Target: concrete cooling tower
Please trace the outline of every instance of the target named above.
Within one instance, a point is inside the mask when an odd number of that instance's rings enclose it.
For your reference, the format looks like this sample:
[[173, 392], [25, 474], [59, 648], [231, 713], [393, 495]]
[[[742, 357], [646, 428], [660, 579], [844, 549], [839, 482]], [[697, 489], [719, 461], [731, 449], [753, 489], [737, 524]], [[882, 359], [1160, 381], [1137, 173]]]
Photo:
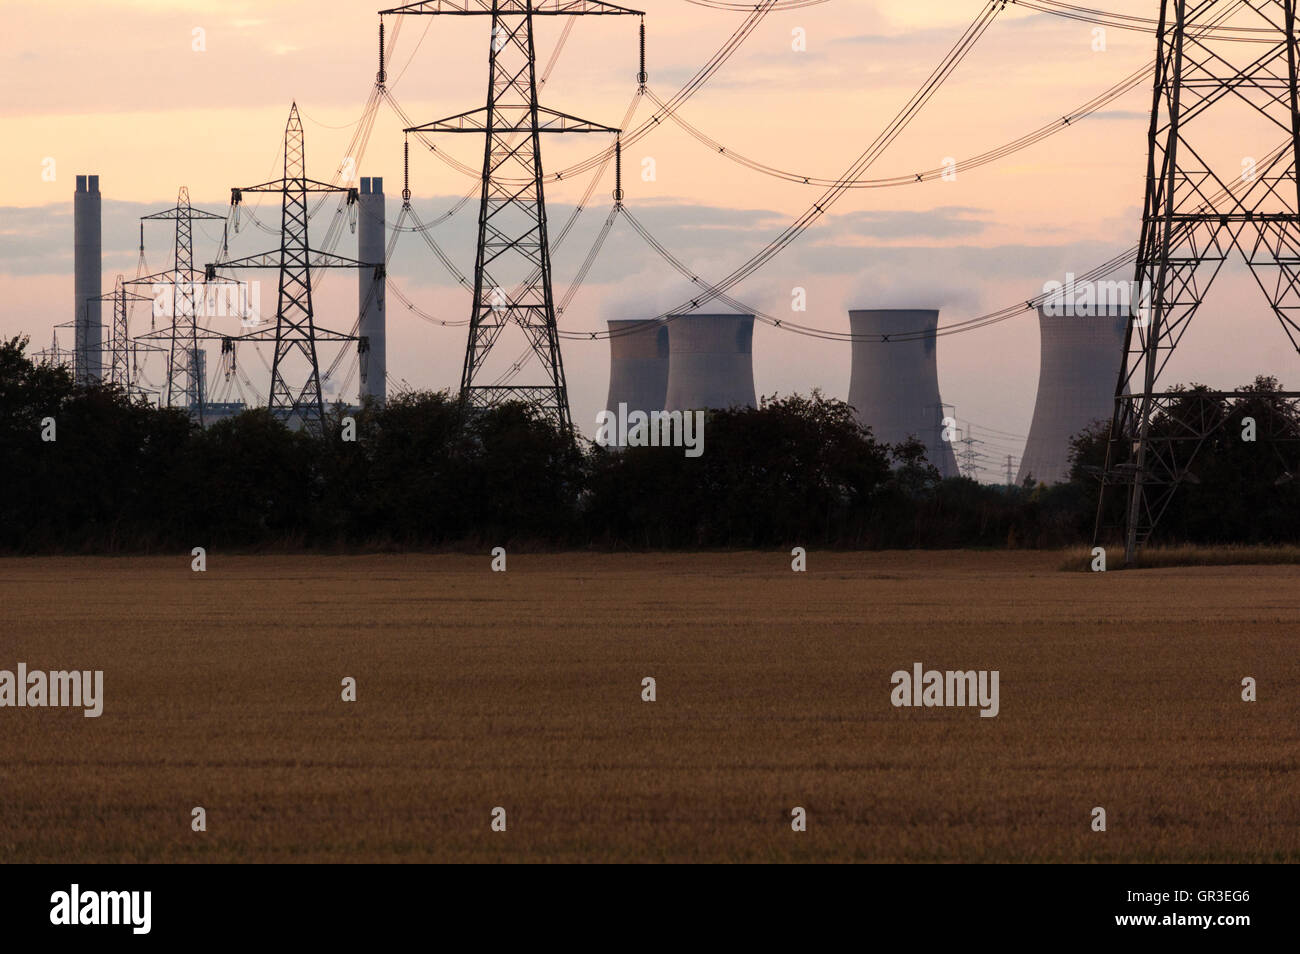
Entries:
[[756, 403], [752, 361], [753, 315], [727, 314], [693, 314], [678, 317], [668, 322], [669, 365], [665, 410], [722, 409], [733, 407], [754, 407]]
[[[915, 435], [926, 446], [928, 459], [944, 478], [960, 475], [951, 442], [942, 440], [944, 411], [937, 378], [936, 339], [933, 335], [938, 323], [938, 310], [851, 310], [849, 314], [852, 334], [869, 340], [855, 340], [852, 345], [852, 366], [848, 403], [854, 407], [861, 424], [871, 427], [875, 440], [895, 444]], [[927, 336], [919, 339], [882, 342], [872, 341], [873, 336], [927, 331]]]
[[648, 412], [664, 410], [669, 378], [669, 325], [633, 319], [608, 321], [610, 350], [610, 376], [606, 407], [612, 414], [618, 414], [620, 404], [625, 404], [629, 413], [636, 411]]
[[[361, 266], [358, 270], [360, 315], [358, 334], [367, 338], [368, 348], [365, 381], [362, 385], [360, 397], [370, 396], [382, 405], [386, 394], [386, 325], [384, 279], [376, 277], [375, 269]], [[382, 177], [361, 177], [359, 198], [358, 243], [357, 260], [367, 263], [379, 263], [385, 260], [385, 209]]]
[[1068, 479], [1070, 439], [1093, 421], [1112, 419], [1115, 389], [1122, 355], [1127, 314], [1111, 310], [1088, 316], [1049, 316], [1039, 310], [1041, 359], [1036, 401], [1028, 438], [1017, 479], [1018, 485], [1031, 475], [1035, 483], [1053, 484]]
[[102, 265], [101, 200], [98, 175], [77, 175], [74, 207], [74, 376], [79, 383], [100, 382], [102, 375], [102, 322], [101, 297]]

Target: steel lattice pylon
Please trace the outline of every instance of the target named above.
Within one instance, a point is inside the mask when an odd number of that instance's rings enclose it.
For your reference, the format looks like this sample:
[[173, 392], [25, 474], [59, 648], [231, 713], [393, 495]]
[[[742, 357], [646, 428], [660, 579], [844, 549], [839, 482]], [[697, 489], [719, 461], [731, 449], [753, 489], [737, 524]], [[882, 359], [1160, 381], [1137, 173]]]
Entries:
[[[1230, 0], [1162, 0], [1143, 219], [1134, 286], [1138, 301], [1128, 326], [1107, 453], [1094, 540], [1102, 540], [1108, 489], [1123, 486], [1127, 491], [1124, 532], [1126, 564], [1134, 561], [1202, 447], [1220, 423], [1187, 416], [1185, 395], [1157, 392], [1160, 376], [1228, 255], [1240, 253], [1294, 347], [1300, 350], [1300, 197], [1297, 184], [1297, 160], [1300, 156], [1300, 101], [1297, 90], [1296, 0], [1267, 0], [1244, 5]], [[1222, 120], [1235, 107], [1262, 131], [1265, 141], [1230, 144], [1237, 156], [1262, 158], [1214, 161], [1213, 155], [1224, 150]], [[1211, 24], [1275, 31], [1275, 43], [1232, 43], [1219, 32], [1192, 25]], [[1280, 132], [1286, 137], [1279, 146], [1272, 138]], [[1229, 399], [1243, 392], [1216, 392]]]
[[163, 333], [170, 341], [164, 402], [167, 407], [180, 406], [190, 409], [202, 425], [204, 418], [204, 385], [200, 378], [202, 367], [197, 320], [199, 296], [197, 291], [202, 287], [203, 273], [194, 270], [192, 242], [193, 220], [224, 221], [224, 216], [191, 207], [187, 186], [180, 186], [176, 204], [173, 208], [142, 217], [141, 221], [175, 221], [174, 265], [171, 272], [130, 280], [126, 284], [158, 284], [164, 282], [170, 285], [171, 326]]
[[131, 369], [131, 342], [128, 325], [129, 309], [128, 301], [153, 301], [148, 297], [127, 291], [124, 276], [117, 274], [114, 292], [108, 295], [99, 296], [99, 300], [113, 302], [113, 316], [109, 348], [108, 372], [103, 379], [105, 383], [121, 386], [130, 394], [132, 390]]
[[[229, 341], [275, 341], [268, 408], [275, 417], [291, 425], [296, 421], [302, 428], [318, 436], [323, 433], [325, 419], [317, 347], [320, 341], [346, 342], [357, 338], [319, 328], [315, 325], [310, 270], [325, 267], [363, 267], [382, 268], [382, 263], [366, 263], [310, 248], [308, 232], [308, 193], [346, 193], [349, 206], [355, 207], [359, 191], [354, 187], [338, 186], [306, 178], [303, 128], [295, 102], [291, 108], [285, 131], [284, 150], [284, 174], [281, 179], [249, 187], [232, 189], [232, 204], [237, 210], [244, 193], [279, 193], [282, 197], [281, 245], [279, 250], [211, 264], [207, 268], [208, 279], [215, 278], [217, 268], [277, 268], [279, 275], [275, 331], [258, 330], [235, 336], [222, 336]], [[232, 346], [223, 342], [223, 351]]]
[[[556, 322], [543, 185], [540, 140], [541, 133], [619, 133], [617, 129], [587, 121], [538, 105], [533, 17], [577, 15], [644, 15], [639, 11], [591, 0], [433, 0], [380, 11], [382, 15], [486, 15], [492, 17], [486, 107], [406, 129], [405, 133], [476, 133], [485, 135], [485, 143], [472, 310], [460, 392], [461, 402], [473, 407], [492, 407], [507, 401], [520, 401], [531, 405], [566, 431], [573, 430]], [[504, 330], [512, 325], [521, 329], [530, 348], [537, 381], [522, 384], [487, 383], [486, 358]], [[506, 369], [507, 374], [525, 369], [517, 367]]]

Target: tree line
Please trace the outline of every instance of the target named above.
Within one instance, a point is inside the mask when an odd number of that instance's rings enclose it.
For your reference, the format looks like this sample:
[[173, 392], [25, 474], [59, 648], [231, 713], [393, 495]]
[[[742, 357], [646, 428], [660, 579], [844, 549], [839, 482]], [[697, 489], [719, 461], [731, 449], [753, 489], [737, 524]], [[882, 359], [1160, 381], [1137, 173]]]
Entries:
[[[8, 552], [138, 552], [206, 548], [455, 548], [506, 545], [543, 548], [678, 549], [793, 546], [853, 548], [1061, 547], [1091, 540], [1107, 434], [1100, 421], [1074, 438], [1071, 479], [1055, 486], [991, 487], [966, 478], [941, 479], [917, 440], [891, 445], [876, 441], [845, 403], [818, 394], [765, 398], [758, 407], [707, 412], [705, 454], [693, 459], [674, 447], [605, 448], [564, 434], [520, 404], [469, 413], [447, 392], [405, 393], [356, 409], [333, 408], [324, 438], [290, 429], [260, 408], [200, 428], [185, 410], [158, 408], [111, 385], [77, 386], [66, 368], [32, 361], [24, 338], [0, 342], [0, 548]], [[1198, 457], [1197, 481], [1181, 488], [1161, 524], [1161, 539], [1208, 543], [1293, 541], [1300, 537], [1300, 482], [1288, 480], [1287, 451], [1241, 440], [1239, 424], [1247, 415], [1300, 429], [1273, 379], [1258, 379], [1246, 399], [1224, 403], [1192, 388], [1170, 412], [1217, 416], [1218, 428]], [[355, 441], [339, 438], [344, 414], [355, 420]], [[1178, 427], [1174, 418], [1156, 421], [1156, 429]]]

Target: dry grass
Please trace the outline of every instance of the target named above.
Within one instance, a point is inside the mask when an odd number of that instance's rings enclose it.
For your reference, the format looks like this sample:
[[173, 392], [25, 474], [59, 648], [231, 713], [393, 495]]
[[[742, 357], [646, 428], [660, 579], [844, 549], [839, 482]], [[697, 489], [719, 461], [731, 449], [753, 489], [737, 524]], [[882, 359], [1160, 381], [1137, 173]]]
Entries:
[[[1251, 546], [1237, 545], [1203, 546], [1182, 545], [1178, 546], [1151, 546], [1139, 549], [1136, 569], [1146, 569], [1200, 566], [1281, 565], [1300, 565], [1300, 546], [1288, 545]], [[1060, 570], [1091, 572], [1092, 547], [1078, 547], [1067, 550], [1067, 555], [1060, 565]], [[1107, 547], [1108, 570], [1123, 568], [1123, 545]]]
[[[0, 861], [404, 861], [737, 860], [1010, 861], [1300, 861], [1300, 568], [1199, 567], [1141, 573], [1061, 574], [1059, 552], [811, 554], [808, 574], [791, 574], [786, 553], [678, 555], [543, 554], [512, 557], [508, 574], [489, 574], [487, 556], [210, 556], [206, 575], [190, 572], [189, 557], [0, 560], [0, 667], [104, 669], [106, 712], [97, 721], [70, 710], [0, 709]], [[890, 674], [917, 661], [938, 669], [1000, 669], [1001, 716], [982, 720], [974, 709], [895, 709], [889, 704]], [[1239, 701], [1242, 676], [1259, 679], [1259, 702]], [[340, 678], [357, 677], [359, 702], [340, 702]], [[489, 832], [489, 812], [506, 806], [510, 830]], [[209, 832], [190, 832], [192, 806], [207, 808]], [[1109, 832], [1089, 831], [1092, 807], [1108, 809]], [[790, 807], [808, 809], [808, 832], [790, 831]], [[658, 702], [639, 701], [644, 675], [658, 679]]]

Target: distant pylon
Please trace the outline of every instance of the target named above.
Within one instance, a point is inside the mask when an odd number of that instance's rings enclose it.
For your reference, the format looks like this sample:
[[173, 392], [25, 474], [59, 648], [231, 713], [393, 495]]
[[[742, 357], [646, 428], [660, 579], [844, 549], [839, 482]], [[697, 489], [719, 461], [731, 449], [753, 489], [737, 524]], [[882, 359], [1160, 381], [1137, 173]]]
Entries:
[[139, 222], [139, 243], [136, 278], [143, 277], [147, 270], [147, 264], [145, 255], [144, 232], [144, 227], [143, 222]]
[[956, 455], [961, 465], [960, 470], [960, 475], [972, 480], [977, 480], [982, 468], [979, 461], [983, 455], [975, 449], [975, 445], [982, 445], [986, 442], [974, 438], [969, 432], [965, 437], [955, 443], [963, 444], [963, 450]]
[[[1297, 160], [1300, 155], [1300, 97], [1297, 90], [1296, 0], [1258, 0], [1248, 5], [1229, 0], [1161, 0], [1143, 222], [1134, 282], [1135, 306], [1128, 325], [1105, 464], [1095, 539], [1103, 537], [1108, 488], [1127, 487], [1124, 533], [1126, 564], [1134, 561], [1202, 447], [1221, 422], [1172, 415], [1187, 397], [1156, 391], [1160, 377], [1224, 261], [1234, 249], [1241, 254], [1294, 347], [1300, 346], [1300, 195], [1297, 191]], [[1242, 110], [1266, 132], [1284, 135], [1284, 140], [1241, 141], [1234, 129], [1230, 160], [1223, 158], [1224, 120], [1241, 121], [1226, 105]], [[1230, 38], [1244, 30], [1263, 42], [1237, 42]], [[1216, 392], [1205, 397], [1233, 398], [1242, 392]], [[1278, 392], [1282, 397], [1300, 397], [1300, 392]]]
[[337, 186], [305, 177], [305, 149], [302, 123], [295, 102], [291, 107], [285, 130], [283, 178], [253, 186], [232, 189], [232, 205], [237, 211], [245, 192], [279, 193], [282, 197], [281, 244], [279, 250], [211, 264], [207, 268], [208, 279], [214, 279], [218, 268], [276, 268], [279, 272], [278, 300], [274, 333], [264, 328], [228, 338], [232, 344], [223, 343], [223, 352], [233, 357], [233, 341], [275, 341], [268, 402], [268, 408], [275, 417], [292, 425], [296, 420], [303, 429], [317, 435], [323, 434], [325, 417], [317, 350], [318, 341], [356, 341], [356, 336], [320, 329], [315, 326], [310, 271], [324, 267], [381, 267], [383, 262], [367, 265], [355, 259], [312, 249], [309, 244], [307, 195], [312, 192], [346, 193], [349, 206], [357, 204], [358, 191], [355, 187]]
[[[645, 15], [641, 12], [593, 0], [431, 0], [380, 11], [382, 15], [490, 15], [492, 19], [489, 49], [487, 106], [405, 130], [406, 134], [437, 132], [486, 134], [473, 297], [460, 395], [463, 404], [487, 408], [511, 400], [526, 402], [566, 430], [573, 429], [555, 315], [540, 151], [540, 133], [618, 133], [617, 129], [584, 120], [538, 105], [533, 24], [535, 16], [596, 15]], [[536, 380], [521, 384], [497, 383], [501, 377], [485, 368], [486, 359], [503, 330], [512, 324], [523, 330], [532, 354]]]
[[127, 291], [124, 275], [117, 274], [114, 292], [99, 298], [104, 301], [111, 301], [113, 306], [113, 316], [108, 350], [109, 358], [103, 382], [120, 386], [130, 393], [132, 388], [131, 343], [128, 324], [128, 301], [152, 301], [151, 298]]
[[[174, 265], [168, 280], [171, 313], [170, 344], [164, 400], [167, 407], [180, 406], [191, 410], [201, 425], [204, 420], [204, 388], [197, 376], [200, 363], [198, 357], [197, 290], [202, 286], [203, 273], [194, 271], [192, 241], [193, 220], [224, 221], [225, 216], [191, 207], [187, 186], [180, 186], [175, 207], [142, 217], [141, 221], [175, 221]], [[151, 276], [143, 279], [138, 277], [131, 284], [154, 281], [163, 276]], [[142, 231], [140, 257], [143, 262], [143, 235]]]

